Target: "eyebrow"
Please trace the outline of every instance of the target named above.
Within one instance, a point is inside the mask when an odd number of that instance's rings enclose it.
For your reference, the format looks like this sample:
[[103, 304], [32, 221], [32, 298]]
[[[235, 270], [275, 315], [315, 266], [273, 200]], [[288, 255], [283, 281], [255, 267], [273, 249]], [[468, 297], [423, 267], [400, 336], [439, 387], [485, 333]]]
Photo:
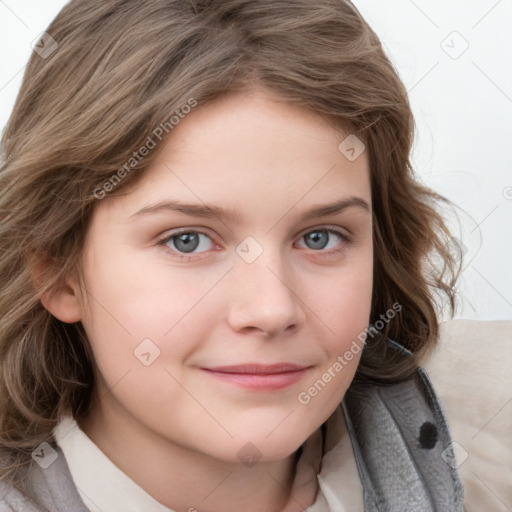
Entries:
[[[204, 204], [189, 204], [174, 200], [167, 200], [152, 205], [148, 205], [131, 215], [130, 219], [142, 217], [153, 214], [165, 212], [173, 212], [195, 217], [208, 218], [216, 218], [224, 222], [239, 223], [243, 220], [240, 212], [215, 205]], [[360, 197], [352, 196], [336, 202], [323, 205], [315, 206], [307, 210], [301, 214], [298, 221], [305, 221], [325, 216], [338, 214], [349, 208], [355, 207], [370, 212], [370, 206], [367, 201]]]

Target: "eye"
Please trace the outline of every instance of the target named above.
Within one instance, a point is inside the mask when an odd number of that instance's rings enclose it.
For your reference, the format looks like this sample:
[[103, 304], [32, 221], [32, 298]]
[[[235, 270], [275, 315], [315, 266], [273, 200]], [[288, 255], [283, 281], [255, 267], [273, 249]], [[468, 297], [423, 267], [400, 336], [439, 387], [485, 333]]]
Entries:
[[[172, 256], [181, 258], [187, 255], [198, 254], [206, 252], [213, 249], [216, 245], [208, 234], [198, 231], [188, 229], [172, 233], [158, 242], [158, 246], [162, 246], [168, 250]], [[310, 249], [323, 255], [334, 255], [343, 251], [351, 241], [349, 237], [343, 233], [339, 231], [325, 227], [312, 230], [301, 236], [300, 241], [304, 240], [306, 245], [305, 249]]]
[[207, 251], [212, 248], [213, 242], [209, 236], [204, 233], [193, 231], [183, 231], [171, 235], [160, 241], [158, 245], [163, 245], [174, 251], [184, 254], [188, 254]]
[[343, 247], [335, 248], [340, 245], [340, 241], [344, 242], [348, 244], [350, 241], [348, 237], [342, 233], [336, 230], [324, 228], [316, 229], [301, 236], [301, 240], [305, 240], [306, 247], [315, 251], [320, 251], [328, 253], [335, 253], [341, 251]]

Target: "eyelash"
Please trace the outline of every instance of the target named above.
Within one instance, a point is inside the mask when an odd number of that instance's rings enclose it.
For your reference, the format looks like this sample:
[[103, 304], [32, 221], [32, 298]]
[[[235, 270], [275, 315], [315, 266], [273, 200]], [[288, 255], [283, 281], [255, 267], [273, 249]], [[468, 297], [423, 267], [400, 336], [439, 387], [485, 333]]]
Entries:
[[[183, 234], [197, 234], [207, 236], [214, 244], [215, 242], [208, 234], [198, 230], [190, 229], [181, 229], [170, 234], [161, 239], [157, 243], [158, 246], [162, 246], [171, 256], [182, 260], [188, 257], [188, 261], [202, 258], [194, 258], [194, 255], [207, 253], [209, 251], [204, 251], [201, 253], [181, 253], [167, 246], [167, 245], [173, 238]], [[330, 226], [323, 226], [321, 227], [312, 229], [306, 232], [299, 237], [300, 240], [307, 235], [314, 232], [325, 232], [336, 235], [342, 242], [340, 247], [336, 249], [332, 249], [328, 251], [321, 250], [310, 250], [317, 253], [322, 257], [336, 256], [344, 251], [346, 247], [352, 245], [352, 239], [344, 233]]]

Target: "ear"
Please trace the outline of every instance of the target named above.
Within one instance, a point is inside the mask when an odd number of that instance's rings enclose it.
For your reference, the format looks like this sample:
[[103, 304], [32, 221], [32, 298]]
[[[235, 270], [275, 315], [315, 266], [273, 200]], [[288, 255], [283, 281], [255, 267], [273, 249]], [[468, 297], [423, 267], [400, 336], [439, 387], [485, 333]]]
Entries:
[[66, 283], [58, 286], [54, 289], [43, 294], [40, 299], [43, 306], [55, 317], [65, 323], [74, 323], [80, 321], [82, 317], [81, 303], [79, 299], [78, 291], [79, 291], [75, 284], [66, 282]]
[[[82, 320], [82, 304], [80, 294], [80, 288], [77, 280], [68, 275], [63, 281], [40, 293], [40, 299], [42, 306], [55, 317], [65, 323], [74, 323]], [[47, 283], [50, 278], [53, 271], [52, 266], [49, 260], [42, 257], [36, 258], [32, 253], [28, 259], [31, 267], [34, 285], [40, 290], [43, 283]]]

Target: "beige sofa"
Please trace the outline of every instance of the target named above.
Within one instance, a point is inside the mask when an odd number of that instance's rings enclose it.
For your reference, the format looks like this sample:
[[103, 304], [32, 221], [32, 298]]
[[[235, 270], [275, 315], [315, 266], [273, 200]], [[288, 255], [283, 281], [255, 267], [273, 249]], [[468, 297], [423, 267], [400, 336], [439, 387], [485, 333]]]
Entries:
[[512, 321], [492, 321], [452, 320], [441, 324], [441, 333], [439, 347], [422, 365], [428, 373], [439, 396], [449, 423], [457, 459], [458, 470], [465, 488], [465, 504], [467, 512], [512, 512]]

